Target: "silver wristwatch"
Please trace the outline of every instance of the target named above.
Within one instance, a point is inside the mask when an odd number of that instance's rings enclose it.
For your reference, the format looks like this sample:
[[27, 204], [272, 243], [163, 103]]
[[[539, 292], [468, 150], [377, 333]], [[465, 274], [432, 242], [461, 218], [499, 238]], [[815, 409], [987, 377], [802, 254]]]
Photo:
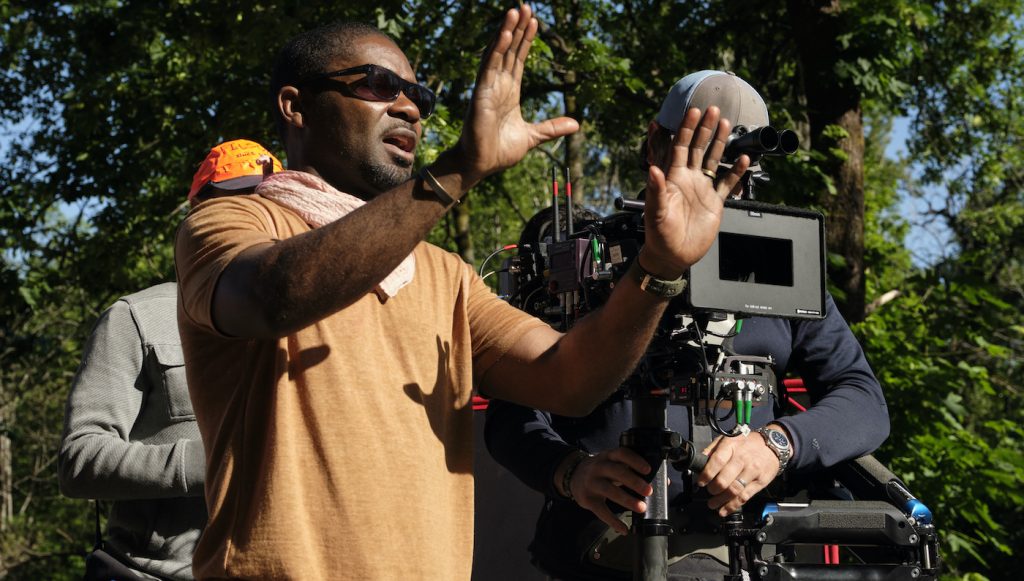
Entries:
[[775, 453], [779, 460], [779, 475], [785, 470], [792, 456], [792, 448], [789, 439], [783, 431], [773, 428], [767, 427], [763, 427], [756, 430], [764, 439], [767, 446]]

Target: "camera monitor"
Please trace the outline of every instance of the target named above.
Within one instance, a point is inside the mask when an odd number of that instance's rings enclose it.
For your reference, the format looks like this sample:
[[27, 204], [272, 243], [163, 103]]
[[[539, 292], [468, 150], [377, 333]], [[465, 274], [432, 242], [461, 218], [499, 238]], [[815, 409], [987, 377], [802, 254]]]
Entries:
[[825, 253], [823, 215], [813, 211], [747, 201], [727, 201], [718, 237], [707, 254], [690, 269], [689, 302], [694, 309], [705, 311], [720, 311], [746, 315], [807, 319], [822, 319], [825, 314]]

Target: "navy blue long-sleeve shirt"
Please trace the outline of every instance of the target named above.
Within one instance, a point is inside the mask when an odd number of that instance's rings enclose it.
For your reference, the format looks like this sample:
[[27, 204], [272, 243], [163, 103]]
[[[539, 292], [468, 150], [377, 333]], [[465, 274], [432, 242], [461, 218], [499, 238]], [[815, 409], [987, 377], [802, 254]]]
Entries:
[[[826, 317], [820, 321], [792, 320], [756, 317], [744, 320], [741, 332], [733, 338], [733, 350], [742, 356], [773, 356], [776, 377], [795, 375], [802, 378], [811, 398], [811, 404], [806, 412], [775, 419], [776, 404], [753, 408], [751, 427], [758, 427], [774, 421], [785, 426], [792, 437], [796, 452], [788, 469], [801, 472], [826, 468], [873, 451], [889, 436], [889, 418], [882, 390], [854, 336], [830, 297], [826, 301]], [[485, 433], [487, 447], [493, 457], [526, 484], [549, 498], [545, 511], [560, 503], [571, 504], [554, 489], [553, 476], [558, 465], [567, 454], [576, 449], [594, 453], [618, 447], [620, 434], [632, 426], [631, 402], [619, 391], [584, 418], [563, 417], [501, 401], [492, 400], [487, 411]], [[669, 405], [668, 426], [688, 438], [692, 437], [686, 408]], [[669, 500], [681, 500], [687, 480], [669, 465]], [[566, 529], [555, 532], [554, 537], [572, 537], [579, 520], [567, 519], [561, 526], [558, 519], [547, 519], [547, 526]]]

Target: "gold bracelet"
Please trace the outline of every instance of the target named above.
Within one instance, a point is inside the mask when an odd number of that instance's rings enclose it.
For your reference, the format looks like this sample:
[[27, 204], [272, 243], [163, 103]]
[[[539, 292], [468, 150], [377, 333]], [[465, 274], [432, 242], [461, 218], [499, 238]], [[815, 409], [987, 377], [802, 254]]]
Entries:
[[423, 166], [419, 173], [420, 178], [428, 184], [435, 195], [447, 208], [460, 202], [447, 191], [429, 171], [427, 167]]

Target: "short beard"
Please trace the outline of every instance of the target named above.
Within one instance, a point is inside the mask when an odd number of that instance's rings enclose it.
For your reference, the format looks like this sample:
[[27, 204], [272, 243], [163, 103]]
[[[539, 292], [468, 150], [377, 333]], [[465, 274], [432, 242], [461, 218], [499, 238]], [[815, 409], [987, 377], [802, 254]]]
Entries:
[[375, 189], [377, 194], [388, 191], [408, 181], [412, 176], [412, 164], [402, 158], [392, 158], [391, 163], [383, 164], [363, 161], [360, 165], [360, 173], [362, 177], [371, 187]]

